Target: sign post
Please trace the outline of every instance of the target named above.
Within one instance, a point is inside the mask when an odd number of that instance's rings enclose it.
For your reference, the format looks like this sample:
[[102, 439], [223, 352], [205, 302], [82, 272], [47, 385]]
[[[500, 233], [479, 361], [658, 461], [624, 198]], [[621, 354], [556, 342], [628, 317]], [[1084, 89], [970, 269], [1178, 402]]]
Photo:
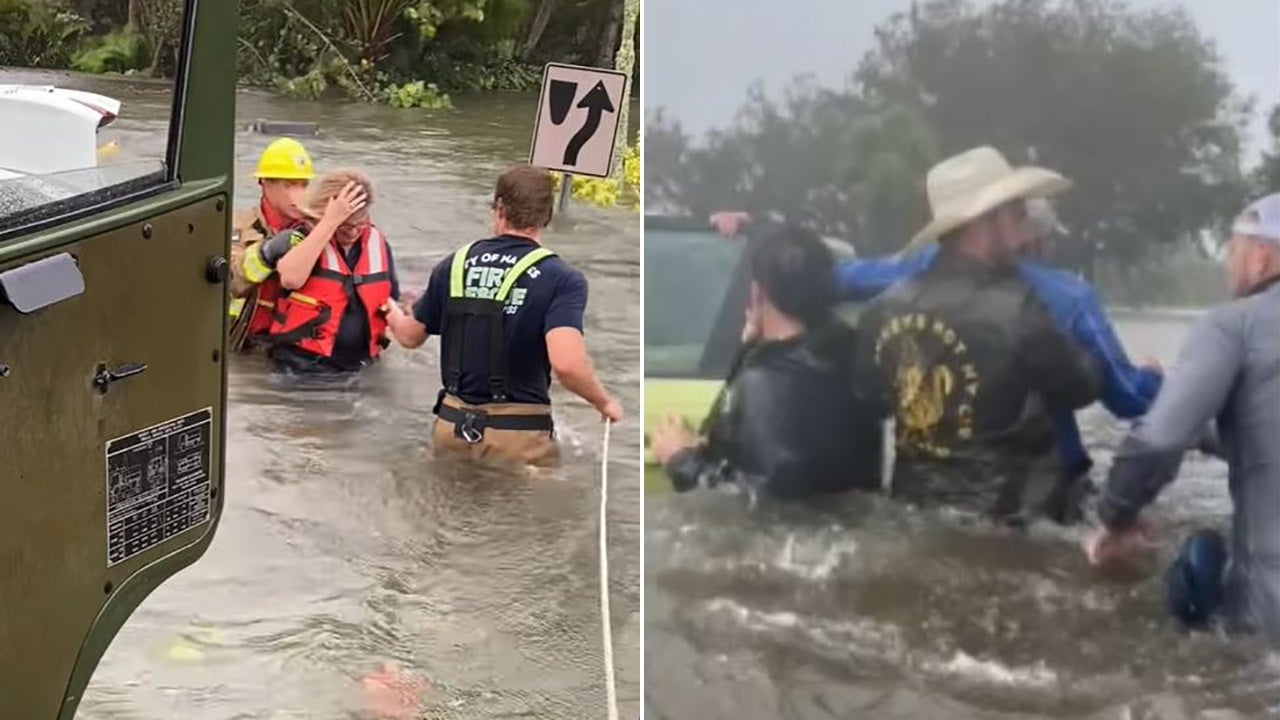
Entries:
[[566, 212], [571, 194], [573, 175], [569, 173], [562, 173], [562, 182], [557, 212], [561, 213]]
[[614, 160], [614, 146], [620, 118], [619, 111], [628, 79], [627, 74], [607, 69], [549, 63], [545, 66], [530, 153], [530, 164], [563, 174], [559, 206], [561, 213], [566, 209], [571, 195], [572, 175], [582, 175], [603, 178], [609, 177]]

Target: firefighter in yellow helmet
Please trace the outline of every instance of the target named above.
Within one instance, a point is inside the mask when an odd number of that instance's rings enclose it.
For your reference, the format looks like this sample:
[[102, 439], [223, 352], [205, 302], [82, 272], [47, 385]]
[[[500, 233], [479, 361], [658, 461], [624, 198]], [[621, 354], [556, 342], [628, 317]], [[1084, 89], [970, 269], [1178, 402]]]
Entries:
[[243, 350], [247, 345], [247, 330], [255, 313], [271, 311], [279, 290], [274, 276], [261, 285], [252, 284], [243, 275], [243, 259], [249, 248], [301, 223], [304, 216], [298, 205], [309, 183], [315, 176], [311, 158], [301, 143], [289, 138], [282, 138], [272, 142], [260, 155], [254, 176], [261, 189], [260, 201], [253, 208], [239, 211], [233, 216], [231, 246], [231, 300], [230, 311], [232, 322], [229, 345], [233, 351]]

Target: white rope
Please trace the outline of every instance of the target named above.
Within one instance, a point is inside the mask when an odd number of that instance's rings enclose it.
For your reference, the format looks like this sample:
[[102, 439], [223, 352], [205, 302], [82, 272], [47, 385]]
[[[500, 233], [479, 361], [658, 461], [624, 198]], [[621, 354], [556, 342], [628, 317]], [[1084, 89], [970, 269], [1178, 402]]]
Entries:
[[600, 594], [603, 647], [609, 720], [617, 720], [618, 717], [611, 624], [611, 615], [609, 601], [607, 533], [607, 508], [608, 488], [607, 473], [609, 440], [612, 421], [606, 420], [603, 436], [601, 467], [600, 516], [599, 536], [600, 556]]

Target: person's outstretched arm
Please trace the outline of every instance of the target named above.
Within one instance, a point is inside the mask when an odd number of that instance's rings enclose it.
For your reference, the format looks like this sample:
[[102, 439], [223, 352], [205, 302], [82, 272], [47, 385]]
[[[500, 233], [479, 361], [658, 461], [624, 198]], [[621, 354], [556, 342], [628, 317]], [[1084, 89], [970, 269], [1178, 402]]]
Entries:
[[389, 300], [384, 307], [387, 314], [388, 328], [391, 336], [402, 346], [410, 349], [420, 347], [429, 337], [425, 324], [417, 319], [418, 307], [426, 297], [425, 293], [415, 306], [413, 315], [406, 313], [396, 300]]
[[[835, 273], [837, 291], [844, 300], [863, 301], [877, 296], [899, 282], [922, 272], [930, 266], [937, 252], [937, 245], [933, 245], [909, 254], [901, 253], [881, 258], [857, 259], [842, 262], [837, 265]], [[742, 235], [748, 237], [767, 231], [778, 223], [769, 218], [753, 216], [744, 212], [725, 211], [714, 213], [710, 218], [710, 224], [721, 234], [729, 237]]]
[[847, 260], [838, 264], [835, 271], [837, 291], [844, 300], [857, 301], [868, 300], [881, 294], [899, 282], [919, 274], [928, 268], [936, 255], [937, 249], [936, 245], [909, 254], [900, 254], [879, 258]]
[[1094, 356], [1101, 373], [1102, 385], [1099, 401], [1117, 418], [1132, 419], [1144, 415], [1150, 408], [1160, 390], [1163, 378], [1156, 368], [1134, 366], [1127, 355], [1093, 288], [1089, 289], [1080, 299], [1072, 323], [1073, 336]]
[[1234, 318], [1212, 312], [1196, 323], [1186, 339], [1178, 364], [1178, 371], [1169, 377], [1151, 409], [1119, 446], [1098, 506], [1098, 517], [1110, 531], [1123, 530], [1134, 524], [1141, 510], [1156, 498], [1162, 488], [1174, 479], [1185, 451], [1201, 441], [1210, 422], [1220, 412], [1238, 376], [1243, 352], [1240, 334], [1234, 324]]
[[434, 268], [428, 282], [427, 288], [413, 304], [411, 313], [406, 313], [398, 303], [390, 302], [386, 305], [388, 325], [391, 336], [402, 346], [410, 349], [420, 347], [432, 335], [440, 335], [445, 301], [444, 293], [449, 281], [448, 273], [453, 256], [449, 256]]

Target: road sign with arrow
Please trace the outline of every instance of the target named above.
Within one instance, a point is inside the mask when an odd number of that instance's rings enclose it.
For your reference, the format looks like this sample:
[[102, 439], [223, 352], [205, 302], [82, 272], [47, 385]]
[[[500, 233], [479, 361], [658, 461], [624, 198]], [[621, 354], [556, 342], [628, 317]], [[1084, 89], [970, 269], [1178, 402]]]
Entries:
[[628, 78], [624, 73], [604, 69], [549, 63], [545, 67], [529, 163], [549, 170], [604, 178], [609, 175], [614, 158], [614, 144], [620, 117], [619, 111]]

